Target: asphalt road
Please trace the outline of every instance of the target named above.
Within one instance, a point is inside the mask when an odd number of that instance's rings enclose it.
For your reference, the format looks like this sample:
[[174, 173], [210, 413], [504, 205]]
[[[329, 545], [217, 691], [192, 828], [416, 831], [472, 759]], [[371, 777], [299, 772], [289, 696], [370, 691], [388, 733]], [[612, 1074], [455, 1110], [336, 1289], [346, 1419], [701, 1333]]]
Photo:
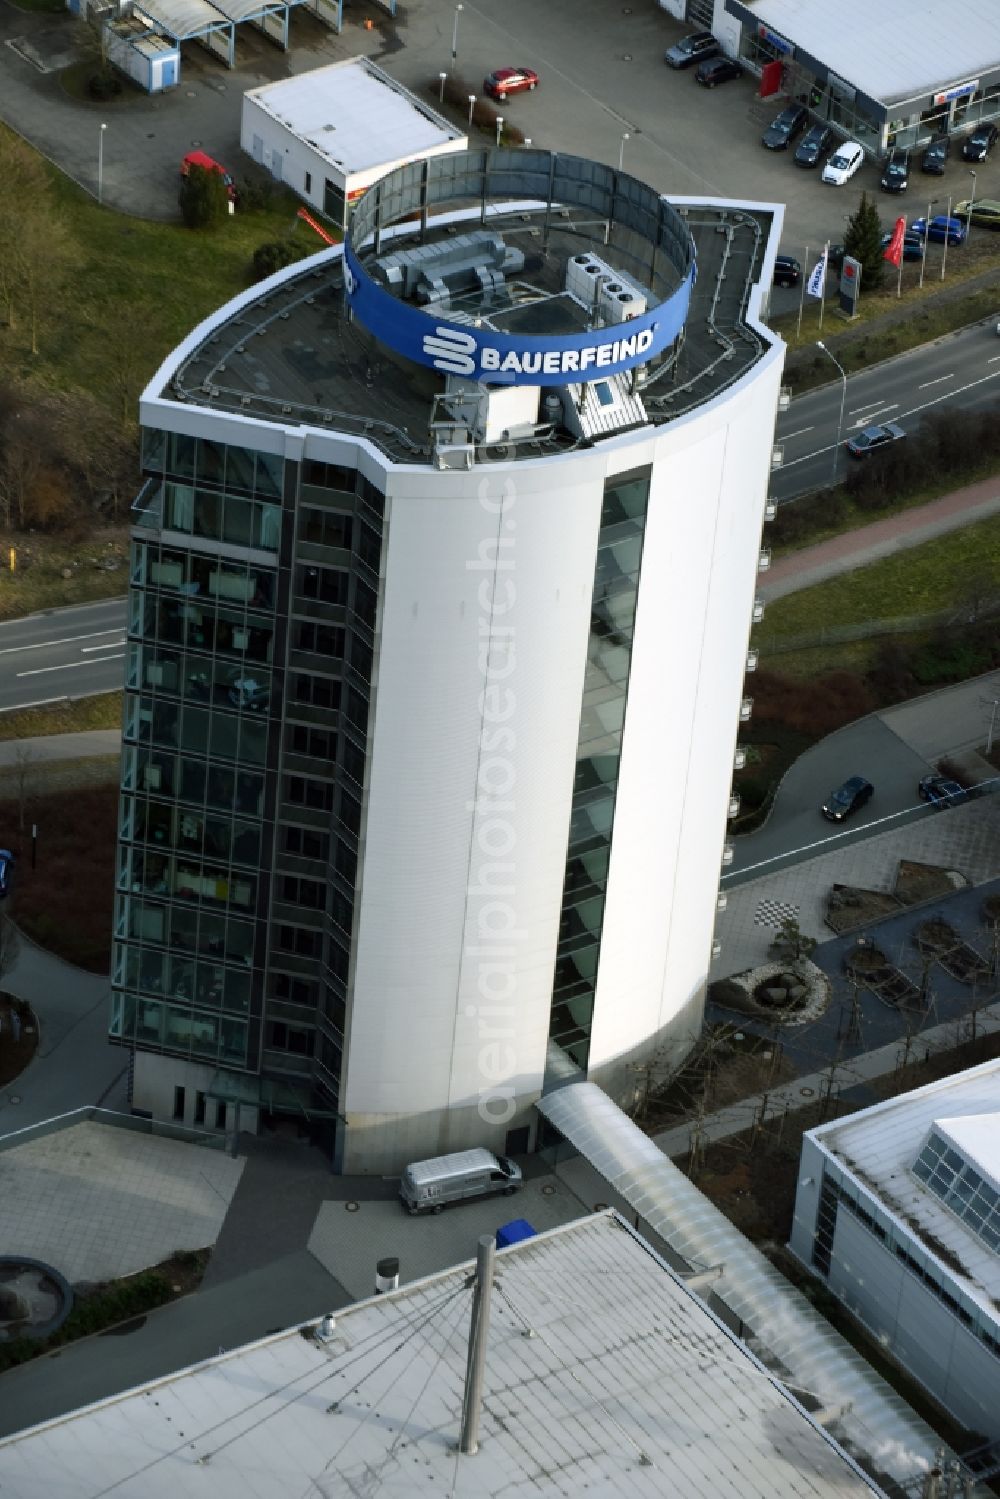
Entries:
[[67, 698], [77, 698], [122, 689], [124, 674], [126, 607], [124, 597], [32, 615], [26, 618], [0, 624], [0, 711], [23, 708]]
[[[942, 815], [918, 800], [917, 782], [935, 767], [913, 750], [877, 716], [871, 716], [831, 734], [804, 752], [790, 767], [781, 784], [768, 819], [758, 831], [734, 839], [734, 860], [721, 881], [726, 887], [835, 848], [919, 816]], [[864, 775], [875, 787], [873, 799], [841, 827], [823, 818], [820, 807], [831, 791], [852, 775]]]
[[[852, 433], [870, 424], [893, 420], [908, 432], [915, 431], [924, 413], [959, 402], [964, 410], [1000, 404], [1000, 340], [997, 336], [995, 318], [986, 323], [954, 333], [883, 364], [849, 376], [845, 388], [831, 359], [827, 358], [833, 383], [800, 396], [779, 416], [775, 442], [784, 449], [782, 467], [772, 475], [771, 494], [780, 502], [830, 483], [834, 472], [841, 478], [852, 461], [843, 450], [843, 443]], [[837, 442], [842, 398], [844, 409], [840, 446]]]

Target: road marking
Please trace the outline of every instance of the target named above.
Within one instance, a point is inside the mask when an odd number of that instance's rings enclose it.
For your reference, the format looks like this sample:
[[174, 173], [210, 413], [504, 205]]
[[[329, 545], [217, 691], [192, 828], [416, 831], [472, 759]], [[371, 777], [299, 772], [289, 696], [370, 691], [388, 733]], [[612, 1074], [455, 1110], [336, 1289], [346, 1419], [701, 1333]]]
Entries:
[[52, 697], [47, 699], [35, 700], [29, 703], [12, 705], [8, 707], [0, 708], [0, 712], [18, 712], [35, 707], [68, 702], [71, 700], [65, 695], [60, 696]]
[[954, 372], [938, 377], [933, 380], [918, 385], [917, 389], [922, 390], [954, 378]]
[[123, 636], [121, 639], [101, 645], [80, 648], [83, 654], [92, 653], [116, 648], [125, 645], [125, 639]]
[[[868, 415], [850, 423], [848, 425], [860, 428], [873, 424], [872, 414]], [[898, 409], [898, 403], [885, 405], [877, 414], [880, 419], [892, 411]]]
[[1000, 356], [993, 356], [985, 362], [991, 363], [1000, 361]]
[[[86, 633], [78, 636], [37, 642], [15, 647], [8, 647], [0, 649], [0, 654], [8, 654], [26, 650], [45, 648], [65, 644], [74, 644], [80, 640], [97, 638], [104, 635], [113, 634], [120, 637], [123, 632], [121, 626], [114, 629]], [[113, 645], [120, 642], [115, 641], [108, 644]]]
[[881, 399], [867, 404], [860, 407], [851, 409], [848, 414], [852, 417], [863, 412], [869, 412], [882, 406], [885, 402]]
[[[18, 679], [31, 676], [69, 669], [77, 669], [81, 667], [89, 667], [96, 664], [80, 661], [66, 663], [59, 665], [25, 671], [15, 673]], [[102, 660], [111, 660], [124, 659], [125, 652], [121, 654], [102, 658]]]
[[788, 441], [806, 434], [816, 429], [811, 426], [792, 433], [780, 433], [777, 439], [781, 442]]

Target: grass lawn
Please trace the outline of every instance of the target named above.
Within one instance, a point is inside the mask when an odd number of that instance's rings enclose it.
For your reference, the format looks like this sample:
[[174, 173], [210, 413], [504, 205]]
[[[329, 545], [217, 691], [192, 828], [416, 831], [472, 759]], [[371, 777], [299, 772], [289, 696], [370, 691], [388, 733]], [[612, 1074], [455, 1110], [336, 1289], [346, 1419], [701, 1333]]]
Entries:
[[[22, 617], [39, 611], [111, 597], [124, 597], [127, 587], [128, 531], [123, 526], [96, 530], [91, 538], [83, 542], [66, 540], [57, 535], [23, 535], [0, 531], [0, 621]], [[117, 558], [120, 565], [112, 569], [96, 564]], [[15, 569], [10, 571], [10, 548], [15, 550]]]
[[[118, 803], [118, 761], [108, 758], [107, 763], [79, 761], [91, 777], [101, 774], [104, 781], [52, 788], [52, 782], [67, 777], [68, 767], [41, 767], [32, 772], [25, 807], [25, 833], [20, 833], [17, 800], [9, 795], [11, 783], [5, 780], [6, 800], [0, 802], [0, 824], [19, 858], [7, 913], [31, 939], [75, 965], [99, 974], [109, 973]], [[30, 827], [37, 824], [37, 867], [32, 871]]]
[[65, 230], [66, 244], [58, 255], [59, 274], [53, 282], [39, 324], [39, 355], [31, 356], [25, 317], [5, 333], [0, 349], [0, 368], [56, 389], [87, 389], [117, 410], [125, 367], [139, 389], [166, 355], [203, 317], [250, 284], [249, 268], [253, 251], [264, 241], [288, 240], [303, 257], [323, 248], [321, 242], [296, 216], [297, 202], [287, 190], [278, 190], [271, 208], [258, 212], [238, 213], [213, 231], [190, 231], [178, 223], [163, 223], [131, 218], [101, 206], [53, 167], [46, 167], [53, 187], [54, 221]]
[[767, 605], [765, 637], [806, 635], [827, 628], [870, 620], [888, 619], [930, 612], [958, 604], [957, 592], [962, 577], [973, 574], [985, 558], [1000, 556], [1000, 517], [993, 517], [773, 602]]
[[0, 741], [8, 741], [78, 732], [109, 729], [120, 730], [122, 719], [122, 692], [112, 692], [78, 699], [67, 703], [57, 703], [26, 710], [0, 713]]

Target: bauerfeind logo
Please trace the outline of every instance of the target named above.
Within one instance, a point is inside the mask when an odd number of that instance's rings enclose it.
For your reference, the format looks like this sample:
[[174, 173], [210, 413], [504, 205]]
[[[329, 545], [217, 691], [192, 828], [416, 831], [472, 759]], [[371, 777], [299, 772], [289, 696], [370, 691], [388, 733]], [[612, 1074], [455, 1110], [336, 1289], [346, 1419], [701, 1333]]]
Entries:
[[478, 354], [478, 372], [482, 374], [560, 376], [585, 374], [589, 370], [600, 370], [640, 356], [653, 344], [655, 327], [606, 343], [575, 349], [507, 351], [478, 342], [472, 335], [446, 325], [436, 325], [432, 333], [423, 335], [422, 351], [436, 368], [450, 374], [471, 375], [478, 373], [474, 355]]

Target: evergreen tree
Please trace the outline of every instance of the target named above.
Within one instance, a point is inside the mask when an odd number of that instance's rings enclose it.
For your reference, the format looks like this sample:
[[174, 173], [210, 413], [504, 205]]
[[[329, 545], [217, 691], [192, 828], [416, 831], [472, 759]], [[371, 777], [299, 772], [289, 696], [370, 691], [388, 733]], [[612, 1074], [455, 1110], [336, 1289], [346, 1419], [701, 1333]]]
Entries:
[[882, 284], [885, 263], [881, 241], [883, 231], [875, 203], [863, 191], [857, 212], [850, 218], [844, 244], [846, 254], [859, 261], [862, 267], [861, 284], [862, 293], [876, 289]]
[[199, 166], [192, 166], [182, 179], [178, 200], [183, 220], [187, 227], [195, 229], [212, 228], [225, 220], [229, 212], [229, 200], [225, 184], [220, 173]]

